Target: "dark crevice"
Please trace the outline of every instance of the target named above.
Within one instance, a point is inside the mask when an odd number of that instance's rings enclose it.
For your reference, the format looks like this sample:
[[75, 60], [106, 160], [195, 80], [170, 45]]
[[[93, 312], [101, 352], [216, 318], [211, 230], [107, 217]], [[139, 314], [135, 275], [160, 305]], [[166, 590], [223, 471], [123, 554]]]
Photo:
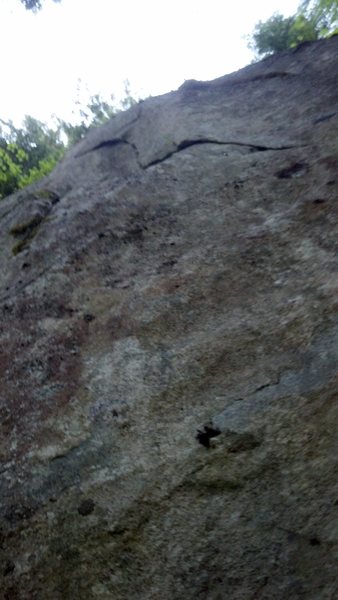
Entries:
[[275, 173], [275, 176], [280, 179], [288, 179], [297, 176], [304, 171], [308, 170], [308, 164], [303, 162], [297, 162]]
[[255, 149], [253, 150], [262, 151], [269, 149], [264, 146], [253, 145], [244, 143], [236, 142], [224, 142], [217, 140], [211, 139], [207, 139], [193, 140], [185, 140], [178, 144], [176, 152], [179, 152], [189, 147], [196, 145], [204, 144], [227, 145], [236, 145], [249, 147]]
[[129, 146], [133, 149], [138, 165], [141, 169], [145, 169], [139, 160], [139, 154], [136, 145], [129, 141], [121, 138], [115, 138], [117, 139], [106, 140], [101, 142], [95, 146], [84, 152], [77, 155], [77, 157], [81, 157], [91, 152], [105, 148], [112, 147], [124, 144]]
[[122, 137], [118, 137], [108, 140], [103, 141], [92, 147], [76, 154], [76, 158], [79, 158], [93, 151], [100, 149], [104, 147], [110, 147], [121, 144], [127, 144], [131, 146], [135, 151], [138, 157], [138, 152], [136, 146], [130, 142], [125, 139], [132, 126], [140, 119], [142, 112], [142, 102], [141, 100], [137, 107], [137, 115], [128, 123], [127, 128], [124, 128], [124, 133], [122, 133]]
[[323, 115], [317, 118], [313, 121], [313, 124], [316, 124], [327, 121], [336, 116], [337, 112], [334, 112], [329, 114]]
[[190, 140], [184, 140], [178, 144], [176, 152], [177, 151], [185, 150], [184, 149], [194, 145], [205, 144], [228, 145], [233, 145], [246, 147], [251, 148], [257, 151], [281, 150], [293, 148], [296, 146], [287, 146], [271, 147], [263, 145], [251, 144], [246, 142], [230, 141], [223, 141], [212, 139], [204, 138], [206, 139]]
[[264, 384], [255, 389], [253, 393], [256, 393], [263, 390], [263, 389], [278, 385], [280, 384], [280, 375], [277, 375], [276, 381], [273, 381], [266, 384]]
[[127, 141], [121, 138], [116, 138], [109, 140], [105, 140], [87, 150], [83, 152], [78, 154], [77, 157], [81, 157], [91, 152], [104, 148], [109, 147], [113, 147], [122, 144], [129, 144]]
[[225, 146], [237, 146], [246, 147], [255, 152], [287, 150], [299, 147], [293, 145], [272, 147], [263, 145], [251, 144], [247, 142], [229, 141], [222, 141], [213, 139], [205, 138], [200, 139], [184, 140], [177, 145], [175, 149], [169, 152], [164, 156], [160, 158], [154, 160], [144, 166], [143, 165], [143, 170], [160, 163], [163, 162], [175, 154], [190, 147], [197, 145], [208, 144], [213, 144]]
[[206, 448], [210, 448], [211, 444], [210, 443], [210, 439], [219, 436], [221, 433], [220, 429], [207, 424], [208, 425], [204, 425], [203, 429], [198, 429], [197, 432], [196, 436], [195, 436], [199, 443], [206, 447]]
[[117, 139], [108, 140], [104, 141], [93, 147], [90, 151], [95, 151], [104, 148], [108, 147], [112, 147], [116, 146], [120, 144], [129, 144], [125, 140], [117, 138]]
[[77, 155], [78, 157], [82, 157], [90, 152], [98, 150], [102, 148], [118, 146], [118, 145], [123, 144], [130, 146], [134, 151], [138, 165], [143, 170], [161, 163], [172, 157], [173, 155], [193, 146], [205, 144], [213, 144], [223, 146], [238, 146], [247, 148], [252, 152], [279, 151], [303, 147], [303, 146], [288, 145], [284, 146], [268, 146], [256, 144], [252, 144], [247, 142], [231, 141], [222, 141], [210, 138], [192, 139], [183, 140], [172, 150], [167, 153], [163, 156], [155, 159], [146, 164], [142, 164], [137, 146], [133, 143], [123, 138], [113, 138], [113, 139], [100, 142], [100, 143], [84, 152]]

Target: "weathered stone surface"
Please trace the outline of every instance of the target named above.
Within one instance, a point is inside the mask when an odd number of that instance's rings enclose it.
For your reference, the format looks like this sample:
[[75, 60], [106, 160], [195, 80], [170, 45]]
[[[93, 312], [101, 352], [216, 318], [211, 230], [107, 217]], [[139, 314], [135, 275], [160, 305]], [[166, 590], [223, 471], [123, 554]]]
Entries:
[[237, 600], [332, 599], [338, 596], [338, 281], [337, 277], [338, 101], [338, 38], [305, 45], [209, 83], [187, 82], [176, 92], [145, 101], [87, 136], [45, 181], [0, 202], [1, 249], [0, 402], [1, 451], [1, 598], [30, 600], [93, 599], [184, 599]]

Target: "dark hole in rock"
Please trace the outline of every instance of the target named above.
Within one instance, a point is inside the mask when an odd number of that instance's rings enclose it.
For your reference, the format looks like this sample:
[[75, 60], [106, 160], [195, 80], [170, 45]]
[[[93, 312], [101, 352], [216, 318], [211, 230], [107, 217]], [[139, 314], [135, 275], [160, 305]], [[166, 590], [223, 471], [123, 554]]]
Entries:
[[15, 564], [10, 560], [7, 560], [5, 563], [3, 571], [3, 575], [6, 576], [13, 572], [15, 568]]
[[95, 316], [89, 313], [88, 313], [83, 316], [85, 317], [83, 317], [86, 322], [90, 322], [94, 320], [95, 318]]
[[320, 540], [316, 537], [311, 537], [309, 541], [310, 545], [315, 546], [317, 546], [321, 544]]
[[169, 266], [167, 267], [174, 266], [177, 262], [177, 260], [176, 260], [172, 259], [174, 260], [169, 260], [162, 263], [163, 268], [164, 267], [166, 267]]
[[198, 430], [196, 435], [196, 439], [198, 440], [200, 444], [204, 445], [206, 448], [210, 448], [210, 439], [218, 436], [221, 432], [219, 428], [211, 426], [212, 425], [205, 425], [202, 430]]
[[300, 162], [296, 162], [296, 163], [278, 171], [274, 174], [280, 179], [288, 179], [299, 173], [305, 169], [307, 165], [304, 163]]
[[92, 499], [87, 499], [83, 501], [82, 501], [78, 508], [78, 513], [83, 516], [86, 516], [90, 514], [94, 511], [95, 503]]

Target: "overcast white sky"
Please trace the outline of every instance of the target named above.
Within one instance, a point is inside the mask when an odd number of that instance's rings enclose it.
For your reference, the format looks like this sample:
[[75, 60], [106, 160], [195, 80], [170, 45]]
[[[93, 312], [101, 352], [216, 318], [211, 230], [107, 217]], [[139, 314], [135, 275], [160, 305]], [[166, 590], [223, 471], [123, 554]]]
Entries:
[[124, 80], [129, 79], [133, 93], [139, 97], [164, 93], [180, 86], [185, 79], [212, 79], [238, 69], [251, 62], [253, 57], [244, 38], [251, 32], [257, 21], [266, 19], [277, 11], [285, 15], [294, 14], [300, 0], [61, 0], [60, 4], [45, 0], [43, 10], [37, 14], [26, 11], [19, 0], [0, 0], [0, 49], [1, 63], [0, 96], [0, 118], [11, 118], [18, 124], [26, 113], [45, 121], [53, 114], [71, 120], [78, 79], [82, 79], [82, 88], [93, 94], [99, 92], [107, 97], [113, 92], [118, 98], [122, 93]]

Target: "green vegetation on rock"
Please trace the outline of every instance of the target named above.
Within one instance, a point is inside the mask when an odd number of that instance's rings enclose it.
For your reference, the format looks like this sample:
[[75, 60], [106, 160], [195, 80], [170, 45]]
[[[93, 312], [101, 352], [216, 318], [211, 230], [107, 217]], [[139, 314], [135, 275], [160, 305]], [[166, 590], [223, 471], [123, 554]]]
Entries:
[[15, 238], [19, 238], [15, 245], [13, 246], [12, 251], [13, 255], [16, 255], [22, 251], [29, 243], [33, 239], [37, 232], [39, 227], [43, 220], [43, 217], [40, 215], [36, 215], [25, 222], [19, 223], [15, 225], [11, 228], [9, 233], [15, 237]]
[[0, 199], [40, 179], [51, 171], [64, 154], [66, 148], [61, 138], [61, 129], [54, 130], [43, 123], [27, 115], [21, 128], [16, 128], [13, 123], [0, 120]]
[[283, 17], [281, 14], [277, 13], [264, 22], [259, 22], [256, 26], [251, 36], [249, 45], [256, 53], [257, 58], [294, 47], [305, 41], [312, 41], [338, 33], [338, 0], [302, 0], [295, 15], [288, 17]]

